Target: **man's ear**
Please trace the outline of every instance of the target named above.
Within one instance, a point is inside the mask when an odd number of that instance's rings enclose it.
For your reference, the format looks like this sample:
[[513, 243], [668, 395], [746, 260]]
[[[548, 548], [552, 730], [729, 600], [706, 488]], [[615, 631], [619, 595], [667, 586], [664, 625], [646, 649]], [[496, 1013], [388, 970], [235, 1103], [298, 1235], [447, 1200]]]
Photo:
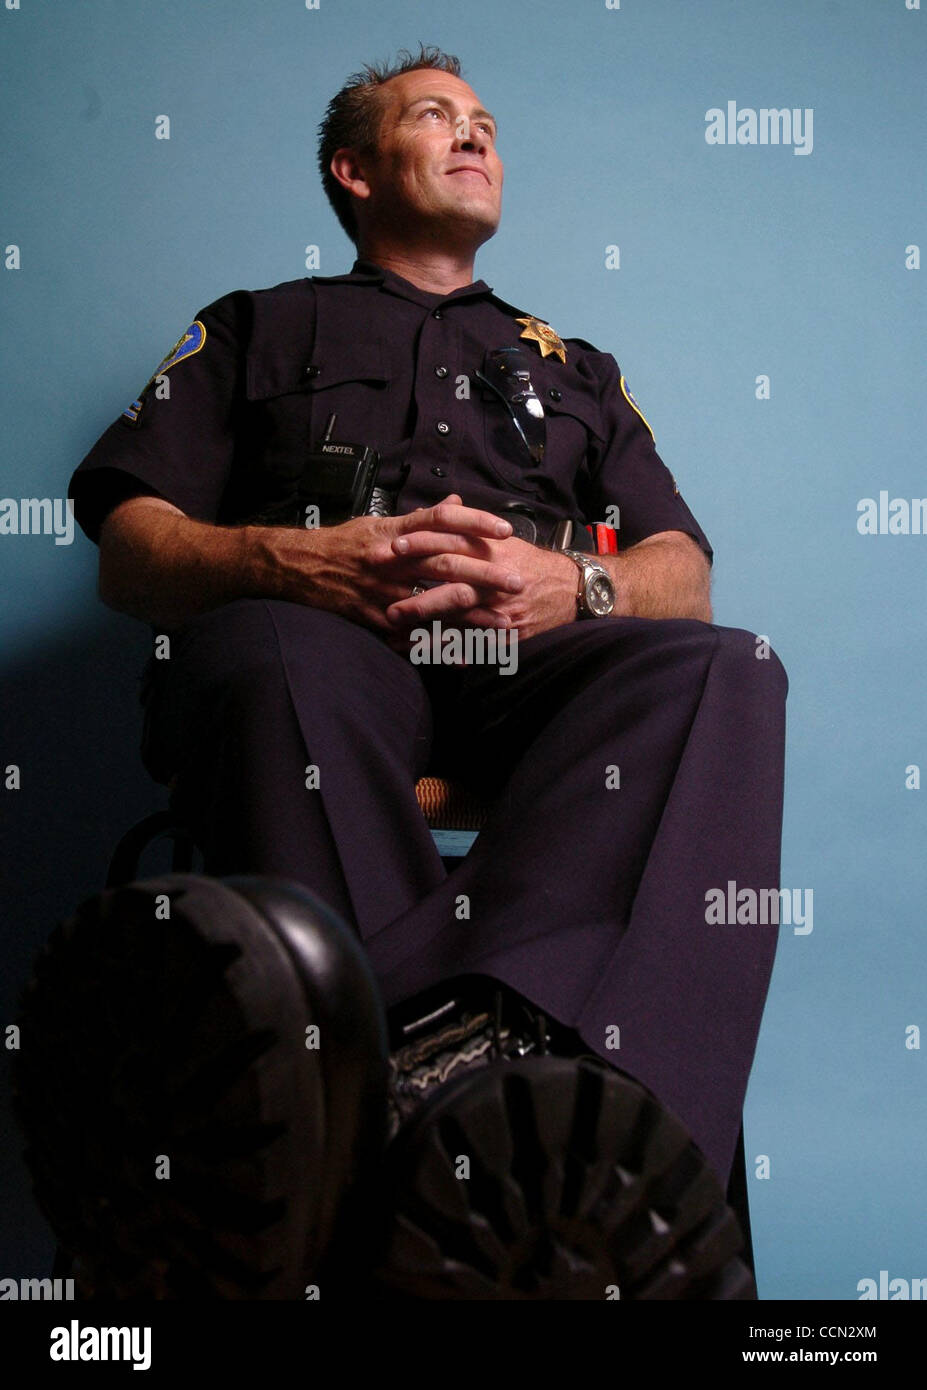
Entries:
[[366, 199], [370, 194], [370, 187], [366, 177], [367, 161], [362, 159], [356, 150], [346, 147], [337, 150], [331, 158], [330, 169], [334, 178], [355, 197]]

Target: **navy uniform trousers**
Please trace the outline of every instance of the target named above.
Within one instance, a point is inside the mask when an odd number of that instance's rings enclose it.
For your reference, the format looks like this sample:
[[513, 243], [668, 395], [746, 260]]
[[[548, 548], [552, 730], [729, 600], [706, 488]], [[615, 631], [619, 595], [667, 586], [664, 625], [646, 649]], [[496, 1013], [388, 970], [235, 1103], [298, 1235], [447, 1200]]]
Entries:
[[[458, 974], [481, 974], [504, 982], [582, 1037], [588, 1048], [639, 1080], [680, 1116], [723, 1180], [727, 1182], [775, 950], [777, 926], [706, 924], [706, 892], [711, 888], [778, 888], [784, 743], [785, 672], [774, 654], [759, 660], [753, 634], [692, 620], [616, 618], [576, 622], [519, 642], [517, 673], [501, 675], [498, 666], [414, 665], [371, 631], [328, 612], [286, 601], [242, 599], [198, 616], [173, 632], [170, 659], [157, 662], [149, 736], [179, 772], [175, 800], [198, 836], [207, 874], [277, 874], [309, 887], [353, 926], [367, 947], [387, 1008]], [[495, 797], [491, 817], [467, 857], [448, 875], [416, 801], [415, 780], [428, 771], [455, 778]]]

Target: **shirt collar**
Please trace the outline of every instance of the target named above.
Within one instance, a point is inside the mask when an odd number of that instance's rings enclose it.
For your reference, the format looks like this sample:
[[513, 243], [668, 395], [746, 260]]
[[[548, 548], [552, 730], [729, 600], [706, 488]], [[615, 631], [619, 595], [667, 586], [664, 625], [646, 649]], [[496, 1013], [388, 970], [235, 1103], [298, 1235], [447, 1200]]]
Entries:
[[481, 279], [445, 295], [425, 291], [392, 271], [364, 258], [357, 258], [348, 274], [330, 277], [312, 277], [317, 281], [330, 284], [345, 283], [378, 285], [388, 292], [428, 308], [450, 301], [488, 296], [493, 290]]

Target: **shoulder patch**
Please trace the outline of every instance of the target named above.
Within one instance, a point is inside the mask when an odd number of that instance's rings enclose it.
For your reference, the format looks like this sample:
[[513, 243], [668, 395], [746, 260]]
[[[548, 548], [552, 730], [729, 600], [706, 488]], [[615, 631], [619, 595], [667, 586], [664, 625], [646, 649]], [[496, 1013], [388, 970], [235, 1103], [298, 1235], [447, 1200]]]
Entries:
[[185, 359], [199, 352], [205, 343], [207, 335], [205, 325], [196, 319], [193, 324], [189, 327], [154, 371], [137, 398], [123, 413], [123, 417], [135, 423], [143, 406], [145, 396], [154, 381], [169, 369]]
[[623, 396], [642, 421], [651, 435], [651, 439], [655, 441], [655, 437], [652, 428], [638, 405], [627, 384], [625, 377], [621, 374], [620, 381], [620, 386]]

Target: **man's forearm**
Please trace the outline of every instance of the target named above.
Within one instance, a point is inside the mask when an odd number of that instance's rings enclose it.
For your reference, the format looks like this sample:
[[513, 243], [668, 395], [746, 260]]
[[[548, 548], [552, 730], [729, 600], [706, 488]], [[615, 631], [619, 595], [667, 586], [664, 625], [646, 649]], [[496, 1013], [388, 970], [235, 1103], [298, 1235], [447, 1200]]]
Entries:
[[681, 534], [677, 538], [656, 537], [642, 541], [623, 554], [596, 556], [609, 571], [616, 585], [616, 615], [652, 618], [691, 618], [712, 622], [710, 594], [710, 568], [704, 554], [691, 538]]
[[203, 612], [242, 597], [268, 596], [271, 590], [266, 552], [266, 529], [255, 527], [225, 527], [197, 521], [153, 499], [132, 499], [116, 509], [101, 531], [100, 597], [108, 606], [157, 626], [174, 627]]
[[435, 571], [436, 562], [395, 553], [392, 545], [401, 535], [429, 527], [444, 538], [455, 566], [464, 570], [462, 577], [507, 592], [512, 586], [510, 567], [480, 558], [465, 559], [456, 552], [467, 538], [483, 542], [502, 539], [498, 532], [511, 533], [511, 525], [494, 514], [464, 507], [455, 493], [438, 504], [395, 517], [360, 516], [336, 525], [313, 528], [250, 525], [226, 527], [194, 521], [162, 498], [134, 497], [115, 507], [100, 530], [100, 597], [109, 606], [157, 626], [176, 627], [197, 615], [240, 598], [281, 599], [324, 609], [382, 633], [391, 642], [397, 634], [385, 615], [387, 607], [407, 597], [416, 586], [434, 578], [448, 578], [446, 568]]

